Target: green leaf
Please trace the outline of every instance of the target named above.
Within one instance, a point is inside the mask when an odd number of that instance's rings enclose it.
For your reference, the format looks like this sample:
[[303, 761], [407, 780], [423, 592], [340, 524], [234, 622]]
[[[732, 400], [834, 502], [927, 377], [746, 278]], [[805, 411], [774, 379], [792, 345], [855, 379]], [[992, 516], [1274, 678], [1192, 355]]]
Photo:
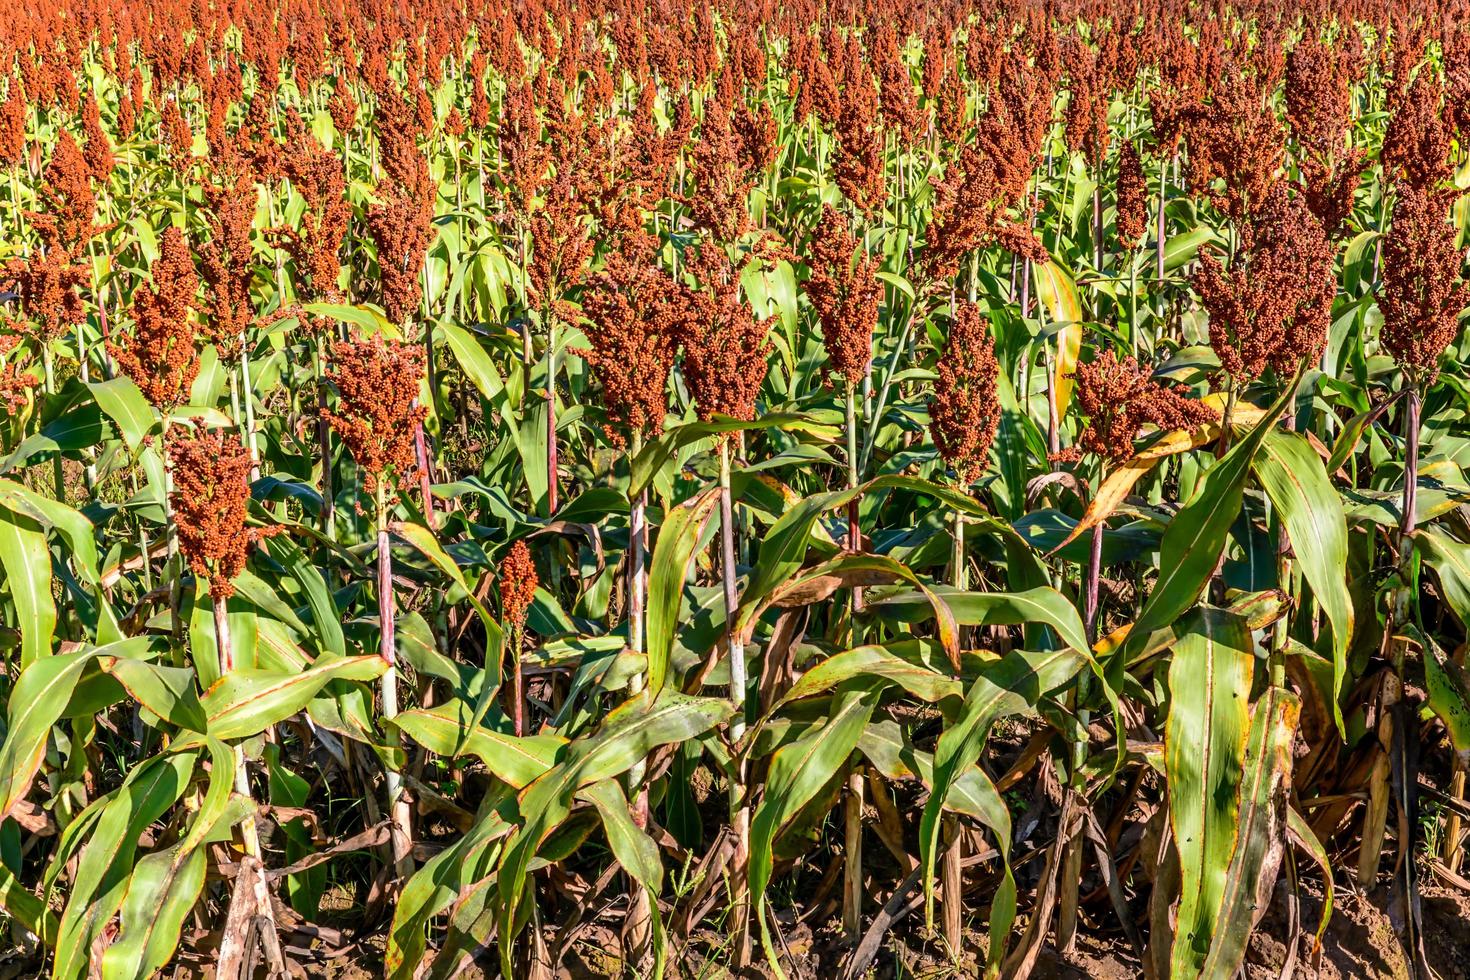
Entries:
[[214, 738], [207, 743], [211, 758], [208, 788], [185, 836], [176, 845], [141, 857], [127, 880], [117, 936], [103, 954], [101, 965], [103, 978], [148, 978], [162, 968], [176, 953], [183, 920], [196, 903], [204, 882], [205, 859], [204, 840], [229, 811], [235, 773], [235, 751]]
[[181, 847], [175, 846], [144, 855], [138, 862], [129, 878], [121, 909], [118, 936], [102, 953], [100, 974], [103, 980], [143, 979], [153, 976], [175, 956], [184, 919], [193, 907], [203, 886], [207, 862], [205, 853], [197, 848], [183, 855]]
[[1234, 846], [1247, 735], [1250, 725], [1249, 697], [1255, 659], [1245, 621], [1225, 610], [1201, 607], [1198, 625], [1177, 641], [1168, 677], [1171, 701], [1164, 737], [1171, 822], [1180, 863], [1181, 891], [1172, 961], [1173, 976], [1196, 976], [1211, 945]]
[[98, 558], [92, 522], [79, 512], [65, 504], [38, 494], [20, 484], [0, 479], [0, 505], [35, 521], [44, 527], [57, 531], [65, 540], [71, 551], [77, 572], [84, 582], [94, 586], [99, 583]]
[[1081, 349], [1084, 316], [1074, 280], [1054, 259], [1043, 264], [1034, 264], [1032, 268], [1038, 302], [1045, 306], [1052, 323], [1065, 324], [1056, 335], [1057, 351], [1054, 392], [1057, 418], [1066, 417], [1074, 384], [1074, 376]]
[[1324, 847], [1305, 819], [1294, 806], [1287, 805], [1287, 823], [1289, 831], [1294, 840], [1308, 853], [1321, 869], [1323, 877], [1324, 893], [1321, 915], [1315, 935], [1316, 941], [1320, 944], [1331, 919], [1334, 902], [1334, 879], [1333, 869]]
[[1290, 387], [1262, 419], [1201, 478], [1193, 494], [1167, 526], [1161, 543], [1159, 576], [1118, 655], [1109, 663], [1109, 674], [1119, 676], [1130, 655], [1156, 630], [1170, 625], [1191, 607], [1212, 575], [1227, 539], [1229, 528], [1242, 511], [1246, 478], [1253, 460], [1290, 396]]
[[45, 534], [38, 523], [27, 516], [9, 510], [0, 512], [0, 562], [6, 573], [6, 588], [14, 605], [21, 634], [21, 670], [49, 656], [57, 620], [57, 612], [52, 592], [52, 565]]
[[712, 486], [668, 512], [656, 538], [649, 570], [649, 580], [646, 612], [647, 688], [655, 697], [663, 688], [666, 681], [688, 573], [705, 527], [720, 497], [720, 487]]
[[729, 718], [734, 708], [726, 699], [696, 698], [666, 690], [656, 699], [646, 690], [611, 713], [597, 733], [569, 744], [561, 761], [522, 791], [519, 808], [524, 822], [507, 844], [497, 880], [499, 894], [502, 973], [507, 976], [516, 975], [509, 958], [517, 928], [516, 917], [531, 862], [542, 844], [568, 816], [573, 796], [578, 790], [628, 771], [660, 746], [696, 738]]
[[452, 758], [468, 753], [478, 757], [495, 777], [517, 789], [523, 788], [550, 769], [567, 742], [564, 738], [551, 734], [517, 737], [500, 733], [471, 722], [471, 710], [458, 700], [426, 709], [414, 709], [400, 713], [391, 722], [418, 743], [436, 754]]
[[1451, 660], [1440, 646], [1428, 637], [1421, 637], [1429, 708], [1441, 719], [1456, 751], [1461, 752], [1470, 751], [1470, 675], [1463, 665]]
[[1470, 628], [1470, 547], [1433, 528], [1423, 527], [1416, 529], [1413, 538], [1414, 544], [1423, 560], [1435, 573], [1446, 601], [1463, 626]]
[[499, 842], [513, 831], [513, 826], [501, 811], [506, 801], [503, 796], [489, 799], [471, 829], [429, 860], [406, 883], [396, 904], [386, 952], [386, 971], [391, 980], [410, 980], [421, 965], [426, 949], [426, 933], [430, 920], [467, 893], [478, 883], [493, 884], [493, 878], [486, 882], [494, 863], [500, 856]]
[[665, 972], [666, 944], [658, 898], [662, 886], [663, 868], [658, 847], [652, 838], [631, 819], [631, 807], [618, 780], [608, 779], [581, 790], [578, 795], [592, 803], [601, 818], [609, 846], [616, 861], [647, 892], [652, 922], [654, 962], [653, 976], [660, 979]]
[[444, 550], [433, 533], [427, 528], [420, 525], [403, 522], [394, 522], [391, 527], [391, 531], [418, 550], [463, 591], [478, 615], [484, 628], [494, 639], [491, 645], [497, 653], [502, 648], [503, 636], [499, 623], [486, 607], [477, 599], [459, 567]]
[[724, 433], [773, 429], [803, 432], [821, 441], [834, 442], [841, 435], [835, 426], [819, 422], [808, 415], [800, 413], [769, 413], [749, 421], [722, 417], [707, 422], [693, 421], [669, 428], [657, 438], [647, 443], [631, 462], [628, 496], [634, 499], [653, 482], [655, 474], [685, 447]]
[[62, 718], [85, 665], [98, 656], [139, 657], [155, 642], [149, 637], [134, 637], [100, 647], [43, 658], [23, 669], [10, 696], [6, 737], [0, 748], [0, 820], [9, 815], [18, 801], [24, 798], [43, 758], [51, 726]]
[[114, 423], [131, 453], [136, 454], [157, 421], [157, 414], [132, 379], [125, 376], [120, 376], [101, 382], [89, 382], [87, 386], [101, 409]]
[[[963, 591], [947, 586], [934, 586], [933, 591], [941, 603], [947, 606], [957, 624], [970, 626], [1044, 624], [1055, 630], [1062, 643], [1081, 654], [1089, 651], [1084, 625], [1072, 602], [1052, 587], [1040, 587], [1017, 593]], [[923, 597], [907, 591], [872, 597], [869, 607], [899, 622], [911, 624], [926, 621], [931, 616], [930, 603]]]
[[1233, 829], [1235, 844], [1219, 905], [1209, 920], [1214, 931], [1212, 943], [1198, 974], [1207, 977], [1233, 977], [1243, 965], [1247, 943], [1259, 910], [1269, 903], [1279, 865], [1292, 760], [1292, 747], [1300, 705], [1294, 693], [1273, 686], [1262, 696], [1253, 713], [1240, 790], [1239, 821]]
[[265, 539], [265, 548], [272, 558], [286, 568], [303, 589], [318, 641], [318, 652], [341, 657], [347, 655], [346, 644], [341, 625], [341, 615], [321, 573], [308, 559], [303, 550], [289, 536], [277, 534]]
[[483, 676], [480, 683], [481, 696], [475, 704], [475, 711], [469, 727], [476, 728], [487, 712], [500, 679], [500, 668], [504, 647], [504, 634], [497, 620], [475, 595], [459, 567], [440, 545], [432, 531], [420, 525], [405, 523], [394, 523], [391, 530], [420, 551], [462, 591], [478, 615], [486, 634]]
[[4, 863], [0, 861], [0, 909], [48, 945], [54, 944], [58, 924], [54, 913], [22, 884]]
[[[942, 731], [934, 756], [933, 789], [921, 815], [919, 839], [928, 922], [932, 922], [934, 867], [939, 848], [940, 816], [953, 786], [978, 761], [991, 725], [1000, 717], [1036, 711], [1044, 695], [1070, 680], [1087, 662], [1084, 654], [1071, 650], [1042, 653], [1015, 651], [986, 668], [972, 685], [956, 719]], [[991, 940], [987, 973], [994, 973], [999, 967], [1015, 912], [1015, 888], [1008, 861], [1010, 818], [1004, 807], [993, 807], [986, 822], [995, 834], [1005, 869], [1003, 882], [994, 899], [990, 919]]]
[[211, 686], [201, 700], [207, 716], [208, 734], [220, 739], [232, 740], [254, 735], [302, 710], [325, 685], [334, 680], [368, 681], [379, 677], [388, 666], [377, 656], [361, 656], [341, 659], [322, 659], [300, 674], [258, 669], [237, 669]]
[[844, 683], [833, 696], [833, 707], [821, 728], [779, 749], [771, 760], [764, 793], [751, 821], [748, 878], [754, 918], [759, 922], [762, 943], [771, 969], [783, 979], [765, 916], [765, 891], [772, 874], [774, 841], [779, 830], [828, 783], [838, 776], [846, 765], [878, 701], [878, 686], [871, 681], [858, 680]]
[[163, 666], [145, 660], [108, 656], [100, 658], [102, 669], [117, 679], [128, 692], [140, 705], [171, 724], [199, 733], [206, 731], [207, 720], [198, 696], [195, 673], [191, 669]]
[[883, 644], [866, 645], [835, 654], [805, 672], [769, 710], [771, 715], [790, 702], [824, 693], [841, 684], [859, 677], [879, 679], [903, 687], [909, 694], [931, 703], [964, 693], [960, 682], [935, 669], [935, 656], [943, 656], [942, 646], [926, 640], [907, 640]]
[[[470, 331], [450, 320], [441, 320], [436, 325], [436, 332], [444, 337], [461, 368], [469, 379], [487, 400], [498, 407], [505, 399], [505, 384], [492, 359]], [[515, 423], [513, 418], [504, 418], [503, 423], [513, 427]]]
[[1340, 731], [1345, 729], [1339, 700], [1347, 670], [1348, 647], [1354, 629], [1354, 611], [1347, 581], [1347, 524], [1342, 504], [1318, 455], [1303, 436], [1274, 429], [1267, 434], [1254, 461], [1255, 472], [1284, 523], [1292, 548], [1304, 575], [1333, 629], [1333, 713]]
[[304, 306], [305, 311], [310, 314], [358, 326], [366, 338], [380, 333], [390, 339], [401, 339], [401, 331], [377, 308], [364, 305], [356, 305], [325, 303], [311, 303]]
[[86, 975], [92, 943], [113, 918], [124, 899], [124, 888], [136, 865], [134, 858], [142, 832], [178, 802], [189, 786], [199, 757], [196, 751], [171, 751], [134, 767], [120, 788], [97, 801], [67, 828], [46, 873], [47, 892], [80, 849], [58, 933], [52, 975], [70, 980]]

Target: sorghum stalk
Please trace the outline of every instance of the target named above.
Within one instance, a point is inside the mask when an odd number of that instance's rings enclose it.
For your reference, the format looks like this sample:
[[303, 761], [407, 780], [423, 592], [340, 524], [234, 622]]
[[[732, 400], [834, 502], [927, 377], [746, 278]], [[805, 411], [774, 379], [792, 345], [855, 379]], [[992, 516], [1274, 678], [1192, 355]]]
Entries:
[[[54, 364], [50, 344], [42, 340], [41, 346], [44, 376], [44, 392], [48, 398], [55, 395]], [[66, 496], [62, 455], [58, 450], [53, 456], [54, 498], [62, 503], [66, 503]]]
[[1156, 219], [1155, 274], [1158, 293], [1158, 306], [1159, 330], [1154, 339], [1155, 345], [1162, 336], [1165, 320], [1164, 280], [1165, 274], [1165, 257], [1167, 241], [1166, 209], [1169, 177], [1168, 166], [1161, 161]]
[[845, 849], [842, 915], [844, 935], [855, 940], [860, 934], [863, 891], [862, 852], [862, 816], [864, 796], [864, 784], [862, 766], [854, 756], [848, 776], [844, 813], [844, 837]]
[[746, 696], [747, 680], [744, 643], [735, 627], [735, 618], [738, 605], [737, 585], [738, 573], [735, 554], [733, 510], [731, 484], [730, 437], [723, 437], [720, 443], [719, 469], [722, 573], [730, 674], [729, 694], [736, 708], [729, 729], [734, 756], [734, 776], [730, 789], [730, 804], [735, 837], [734, 911], [733, 956], [737, 968], [744, 968], [750, 961], [749, 924], [749, 900], [745, 885], [749, 846], [749, 810], [746, 799], [746, 775], [742, 744], [746, 730]]
[[321, 490], [323, 501], [322, 517], [324, 533], [330, 541], [335, 541], [335, 493], [332, 476], [332, 462], [329, 423], [323, 411], [327, 408], [327, 396], [325, 380], [325, 337], [321, 333], [316, 337], [314, 371], [316, 379], [318, 407], [317, 430], [318, 451], [322, 467]]
[[241, 386], [241, 394], [245, 419], [246, 446], [251, 458], [251, 477], [252, 483], [260, 478], [259, 456], [253, 403], [249, 348], [243, 331], [240, 358]]
[[[392, 578], [389, 520], [385, 483], [380, 481], [376, 489], [377, 563], [377, 585], [380, 621], [380, 638], [379, 655], [387, 667], [379, 680], [384, 719], [391, 721], [398, 714], [394, 596]], [[404, 794], [401, 774], [389, 766], [386, 771], [385, 778], [391, 824], [392, 850], [396, 873], [405, 880], [412, 872], [410, 810]]]
[[[858, 487], [860, 479], [858, 451], [859, 437], [856, 404], [856, 386], [849, 382], [846, 387], [846, 429], [848, 468], [848, 488], [853, 491]], [[848, 505], [848, 549], [856, 553], [861, 547], [861, 533], [859, 525], [859, 505], [855, 495]], [[850, 606], [855, 613], [863, 608], [861, 588], [853, 587]]]
[[[1075, 943], [1083, 851], [1081, 832], [1066, 841], [1063, 853], [1056, 935], [1057, 947], [1065, 953], [1072, 949]], [[1084, 619], [1089, 642], [1095, 643], [1098, 630], [1098, 589], [1104, 528], [1104, 524], [1100, 523], [1093, 528], [1088, 561], [1084, 575]], [[1086, 732], [1091, 719], [1091, 709], [1085, 705], [1090, 692], [1089, 673], [1079, 674], [1075, 697], [1079, 722], [1084, 734], [1072, 746], [1072, 784], [1067, 789], [1067, 793], [1081, 795], [1080, 771], [1086, 760], [1088, 745]], [[1104, 477], [1100, 468], [1099, 485]]]
[[[860, 933], [863, 890], [862, 854], [862, 817], [864, 790], [862, 768], [855, 754], [850, 764], [845, 804], [844, 831], [845, 858], [842, 915], [844, 934], [855, 940]], [[849, 489], [856, 489], [859, 481], [858, 458], [858, 442], [855, 386], [849, 381], [846, 387], [846, 416]], [[855, 496], [848, 506], [849, 536], [848, 548], [855, 553], [861, 548], [858, 501]], [[858, 643], [856, 615], [862, 608], [862, 594], [859, 586], [851, 589], [849, 633], [850, 646]]]
[[[221, 679], [233, 672], [235, 665], [231, 633], [228, 616], [228, 597], [211, 593], [211, 600], [217, 645], [219, 674]], [[235, 780], [236, 792], [246, 799], [253, 800], [243, 747], [237, 744], [234, 748], [235, 762]], [[241, 823], [242, 837], [246, 854], [259, 860], [261, 855], [257, 825], [253, 813]]]
[[[645, 562], [644, 543], [647, 495], [646, 490], [641, 492], [630, 502], [629, 541], [630, 566], [628, 574], [629, 630], [628, 643], [630, 650], [636, 653], [643, 652], [645, 604], [644, 566]], [[632, 448], [628, 455], [630, 463], [640, 452], [642, 439], [641, 433], [635, 430], [632, 437]], [[641, 673], [633, 681], [641, 687], [643, 681]]]
[[[943, 817], [943, 839], [947, 845], [942, 858], [941, 873], [941, 894], [942, 934], [951, 957], [957, 961], [962, 950], [963, 931], [963, 832], [957, 817], [951, 813]], [[951, 582], [957, 590], [964, 590], [967, 586], [967, 577], [964, 516], [956, 510], [953, 523], [953, 546], [951, 562]]]
[[547, 311], [548, 336], [546, 354], [546, 407], [547, 491], [548, 516], [555, 514], [558, 508], [558, 448], [556, 428], [555, 350], [556, 340], [556, 316]]
[[[1451, 810], [1447, 815], [1441, 854], [1442, 861], [1452, 874], [1458, 874], [1463, 856], [1462, 827], [1462, 819], [1458, 811]], [[1449, 795], [1463, 801], [1465, 797], [1467, 768], [1465, 757], [1457, 752], [1453, 765]]]

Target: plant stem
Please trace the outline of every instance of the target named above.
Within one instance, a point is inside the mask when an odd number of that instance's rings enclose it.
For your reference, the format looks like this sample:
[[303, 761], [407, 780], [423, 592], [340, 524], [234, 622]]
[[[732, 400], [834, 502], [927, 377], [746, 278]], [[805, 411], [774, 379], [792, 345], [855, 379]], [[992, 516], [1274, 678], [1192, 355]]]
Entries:
[[[943, 817], [943, 838], [947, 845], [942, 857], [941, 886], [942, 936], [952, 959], [958, 961], [962, 949], [963, 933], [963, 874], [964, 835], [956, 815], [949, 813]], [[967, 577], [965, 538], [965, 522], [962, 514], [956, 511], [953, 522], [953, 545], [951, 563], [951, 583], [961, 591], [967, 587]]]
[[335, 505], [335, 495], [332, 476], [332, 460], [329, 425], [325, 416], [327, 405], [327, 394], [324, 380], [325, 368], [325, 340], [319, 335], [316, 339], [316, 361], [315, 366], [318, 406], [317, 429], [318, 451], [322, 467], [321, 490], [323, 501], [322, 517], [324, 533], [331, 542], [336, 540]]
[[[846, 428], [848, 471], [848, 489], [856, 489], [860, 480], [858, 449], [859, 438], [857, 429], [856, 386], [848, 383], [846, 393]], [[859, 523], [859, 502], [855, 495], [848, 505], [848, 550], [854, 553], [861, 551], [861, 533]], [[851, 589], [851, 610], [855, 613], [863, 609], [862, 591], [858, 586]]]
[[[53, 356], [50, 344], [43, 342], [41, 346], [44, 375], [44, 392], [48, 397], [55, 395], [55, 386]], [[53, 456], [54, 498], [61, 503], [66, 503], [66, 492], [63, 459], [59, 449]]]
[[556, 359], [555, 355], [556, 335], [556, 318], [548, 313], [548, 340], [546, 354], [546, 438], [547, 464], [547, 516], [554, 515], [558, 509], [558, 451], [556, 421], [555, 384]]
[[1098, 638], [1099, 584], [1105, 522], [1100, 522], [1092, 529], [1089, 557], [1084, 580], [1084, 621], [1088, 639], [1090, 643], [1096, 644]]
[[[211, 600], [217, 647], [219, 676], [223, 678], [234, 672], [235, 664], [231, 632], [228, 616], [228, 598], [218, 595], [211, 587]], [[234, 748], [236, 766], [235, 773], [236, 792], [245, 798], [253, 800], [243, 747], [237, 744]], [[242, 836], [246, 853], [258, 860], [261, 856], [257, 825], [253, 813], [241, 823]]]
[[734, 626], [738, 600], [731, 479], [730, 437], [721, 438], [719, 462], [722, 572], [730, 677], [729, 692], [736, 709], [728, 730], [733, 752], [733, 776], [730, 789], [730, 805], [735, 836], [734, 875], [734, 910], [733, 955], [736, 968], [743, 969], [749, 965], [751, 954], [749, 939], [749, 904], [745, 885], [749, 846], [749, 811], [746, 801], [746, 775], [742, 744], [746, 730], [746, 697], [747, 681], [744, 644]]
[[241, 376], [241, 394], [244, 409], [246, 442], [251, 462], [251, 479], [252, 483], [260, 479], [259, 454], [253, 404], [249, 353], [246, 335], [242, 332], [241, 341], [240, 366]]
[[[377, 530], [377, 584], [380, 624], [379, 655], [387, 667], [380, 678], [380, 689], [383, 705], [383, 719], [391, 721], [398, 714], [395, 613], [386, 487], [381, 478], [376, 490]], [[404, 880], [412, 873], [410, 808], [404, 794], [401, 774], [391, 767], [386, 767], [385, 779], [391, 824], [392, 850], [396, 873]]]

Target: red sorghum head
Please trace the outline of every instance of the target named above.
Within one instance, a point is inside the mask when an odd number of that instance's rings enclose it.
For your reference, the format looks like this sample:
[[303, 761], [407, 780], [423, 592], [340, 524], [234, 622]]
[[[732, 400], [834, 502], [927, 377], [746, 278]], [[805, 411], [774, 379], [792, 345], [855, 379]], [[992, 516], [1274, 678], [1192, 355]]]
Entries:
[[960, 484], [968, 486], [984, 471], [1000, 419], [1000, 407], [997, 394], [998, 365], [986, 318], [976, 303], [965, 303], [956, 310], [948, 338], [937, 365], [937, 377], [929, 406], [930, 434], [941, 456], [953, 469]]
[[109, 345], [109, 350], [124, 372], [134, 380], [147, 398], [164, 412], [186, 402], [199, 366], [195, 342], [195, 328], [191, 313], [199, 280], [182, 233], [176, 226], [170, 226], [163, 234], [159, 257], [150, 270], [151, 285], [140, 287], [135, 294], [133, 306], [134, 329]]
[[1459, 334], [1459, 316], [1470, 303], [1470, 288], [1461, 278], [1463, 251], [1457, 247], [1456, 227], [1448, 220], [1452, 198], [1449, 192], [1428, 190], [1406, 182], [1399, 184], [1390, 229], [1383, 243], [1382, 276], [1378, 302], [1384, 319], [1380, 335], [1383, 345], [1399, 364], [1418, 381], [1431, 380], [1437, 372], [1438, 359]]
[[766, 376], [771, 345], [767, 338], [769, 324], [758, 321], [740, 294], [740, 277], [720, 246], [707, 242], [689, 264], [703, 287], [696, 295], [697, 303], [692, 315], [684, 319], [682, 374], [692, 395], [699, 418], [707, 421], [718, 415], [745, 420], [755, 418], [756, 399]]
[[1126, 461], [1134, 455], [1134, 441], [1144, 424], [1164, 430], [1193, 428], [1217, 419], [1217, 414], [1207, 406], [1153, 381], [1132, 357], [1120, 360], [1110, 351], [1105, 351], [1092, 362], [1078, 364], [1075, 374], [1077, 405], [1089, 422], [1080, 434], [1076, 448], [1115, 463]]
[[243, 569], [250, 552], [261, 539], [280, 529], [246, 527], [250, 496], [249, 475], [252, 462], [237, 433], [222, 435], [207, 429], [195, 435], [172, 435], [167, 446], [175, 486], [169, 497], [181, 552], [196, 576], [208, 580], [210, 596], [217, 600], [228, 598], [234, 591], [233, 580]]
[[879, 264], [869, 256], [843, 216], [829, 205], [825, 205], [809, 249], [810, 274], [805, 289], [820, 325], [831, 371], [850, 384], [858, 384], [865, 374], [872, 356], [872, 335], [877, 323], [882, 287], [876, 276]]
[[657, 263], [658, 240], [642, 232], [633, 232], [609, 253], [604, 269], [593, 277], [582, 297], [585, 332], [591, 347], [574, 351], [588, 361], [599, 385], [607, 423], [604, 428], [609, 439], [617, 446], [624, 446], [627, 433], [654, 434], [661, 432], [667, 409], [667, 384], [685, 328], [684, 319], [697, 313], [697, 297]]
[[323, 409], [322, 414], [342, 439], [364, 473], [364, 488], [371, 494], [381, 485], [389, 487], [417, 472], [414, 438], [417, 427], [427, 415], [425, 407], [413, 405], [424, 376], [424, 350], [418, 345], [386, 340], [379, 333], [368, 339], [357, 339], [333, 345], [329, 376], [341, 399], [337, 410]]
[[538, 575], [528, 547], [524, 540], [516, 540], [501, 561], [499, 567], [499, 579], [503, 622], [514, 631], [523, 631], [527, 613], [534, 600], [539, 583]]

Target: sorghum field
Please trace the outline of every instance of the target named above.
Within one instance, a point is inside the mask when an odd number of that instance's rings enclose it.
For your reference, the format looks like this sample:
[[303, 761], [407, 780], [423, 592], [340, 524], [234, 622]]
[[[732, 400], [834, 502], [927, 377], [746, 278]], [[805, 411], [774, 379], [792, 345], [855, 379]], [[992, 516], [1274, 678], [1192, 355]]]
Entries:
[[1470, 382], [1462, 320], [1470, 306], [1470, 6], [1390, 0], [428, 0], [10, 0], [0, 20], [0, 617], [0, 977], [358, 977], [1465, 977], [1470, 974], [1470, 669]]

